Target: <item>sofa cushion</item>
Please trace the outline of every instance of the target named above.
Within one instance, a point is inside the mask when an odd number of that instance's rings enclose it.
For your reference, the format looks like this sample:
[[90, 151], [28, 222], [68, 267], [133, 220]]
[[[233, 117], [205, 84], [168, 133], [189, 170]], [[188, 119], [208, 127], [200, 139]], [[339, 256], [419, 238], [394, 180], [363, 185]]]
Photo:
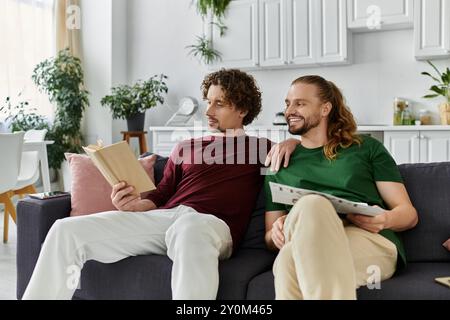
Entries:
[[[450, 300], [450, 290], [446, 287], [435, 282], [434, 278], [449, 276], [450, 263], [409, 263], [407, 268], [401, 271], [392, 278], [381, 283], [381, 289], [370, 290], [366, 287], [362, 287], [357, 290], [357, 296], [359, 300], [397, 300], [401, 299], [408, 300], [420, 299], [441, 300]], [[247, 300], [271, 300], [275, 298], [275, 292], [273, 283], [274, 279], [272, 271], [267, 271], [251, 280], [249, 284], [247, 296]]]
[[414, 228], [401, 234], [403, 238], [408, 261], [415, 262], [424, 262], [428, 261], [443, 262], [450, 262], [450, 253], [442, 244], [450, 237], [450, 191], [450, 163], [441, 163], [437, 164], [414, 164], [402, 165], [399, 167], [412, 202], [418, 212], [419, 218], [419, 224]]
[[438, 277], [448, 277], [450, 274], [450, 263], [409, 263], [406, 269], [402, 270], [392, 278], [382, 282], [380, 290], [370, 290], [366, 287], [361, 287], [358, 291], [358, 299], [365, 300], [397, 300], [401, 299], [408, 300], [450, 300], [450, 290], [449, 288], [435, 282], [434, 279]]
[[264, 238], [265, 232], [265, 193], [263, 188], [260, 193], [256, 204], [255, 209], [252, 214], [246, 233], [241, 244], [241, 248], [254, 249], [265, 249], [266, 247]]
[[[168, 157], [163, 157], [159, 155], [157, 155], [156, 161], [154, 165], [154, 174], [155, 184], [157, 184], [162, 180], [165, 166], [168, 160]], [[146, 157], [150, 155], [152, 155], [152, 153], [147, 153], [142, 156], [142, 157]]]
[[263, 273], [257, 276], [251, 280], [248, 286], [247, 296], [247, 300], [275, 300], [274, 278], [272, 270]]
[[[167, 256], [147, 255], [126, 258], [116, 263], [106, 264], [95, 261], [88, 261], [82, 270], [80, 284], [80, 289], [76, 291], [74, 299], [113, 299], [171, 299], [171, 276], [172, 262]], [[220, 284], [217, 299], [245, 300], [247, 293], [247, 285], [252, 278], [270, 268], [274, 259], [274, 255], [266, 250], [239, 250], [232, 258], [220, 262], [219, 267]]]

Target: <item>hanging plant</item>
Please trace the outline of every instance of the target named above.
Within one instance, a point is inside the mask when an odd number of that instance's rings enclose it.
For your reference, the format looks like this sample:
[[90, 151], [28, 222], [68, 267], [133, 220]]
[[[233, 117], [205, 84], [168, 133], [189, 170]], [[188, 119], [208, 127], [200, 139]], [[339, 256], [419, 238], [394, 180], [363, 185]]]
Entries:
[[220, 53], [212, 47], [211, 42], [206, 36], [197, 36], [197, 44], [186, 47], [187, 48], [191, 48], [190, 52], [189, 50], [189, 55], [196, 57], [200, 60], [207, 64], [213, 63], [215, 61], [221, 59]]
[[[209, 23], [212, 27], [218, 28], [220, 37], [224, 36], [227, 29], [222, 20], [225, 16], [226, 12], [231, 0], [192, 0], [195, 4], [197, 11], [204, 21], [207, 19], [212, 19]], [[194, 56], [207, 65], [212, 63], [221, 59], [220, 53], [212, 47], [212, 41], [204, 34], [201, 36], [197, 36], [197, 43], [186, 47], [186, 48], [190, 50], [188, 54]]]
[[196, 3], [197, 9], [200, 14], [202, 17], [206, 17], [210, 11], [216, 17], [220, 19], [224, 17], [226, 10], [231, 0], [197, 0]]

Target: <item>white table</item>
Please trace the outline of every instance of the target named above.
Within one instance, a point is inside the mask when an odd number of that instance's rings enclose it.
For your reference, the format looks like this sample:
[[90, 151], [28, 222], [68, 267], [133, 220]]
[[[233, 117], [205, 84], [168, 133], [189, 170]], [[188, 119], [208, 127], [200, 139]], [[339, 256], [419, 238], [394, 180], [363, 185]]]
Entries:
[[51, 188], [49, 170], [47, 152], [47, 145], [54, 144], [54, 141], [26, 141], [25, 139], [23, 146], [23, 151], [37, 151], [39, 156], [39, 160], [42, 180], [44, 192], [50, 192]]

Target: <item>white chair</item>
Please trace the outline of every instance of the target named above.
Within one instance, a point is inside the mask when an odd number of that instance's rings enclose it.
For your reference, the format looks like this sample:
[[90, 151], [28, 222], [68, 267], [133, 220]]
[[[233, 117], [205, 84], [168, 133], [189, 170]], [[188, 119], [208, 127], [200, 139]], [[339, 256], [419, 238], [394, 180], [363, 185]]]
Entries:
[[40, 142], [45, 140], [45, 137], [47, 133], [47, 129], [42, 129], [44, 130], [30, 130], [26, 132], [25, 131], [24, 140], [27, 141], [36, 141]]
[[[38, 180], [40, 175], [39, 166], [39, 153], [36, 151], [27, 151], [22, 153], [21, 165], [17, 182], [13, 190], [15, 195], [17, 195], [21, 198], [25, 195], [33, 193], [37, 193], [34, 185]], [[44, 141], [46, 136], [47, 130], [31, 130], [26, 132], [24, 136], [24, 141], [36, 142], [40, 142]]]
[[17, 182], [21, 161], [21, 157], [24, 139], [24, 132], [9, 134], [0, 133], [0, 150], [1, 154], [0, 159], [0, 203], [4, 203], [4, 222], [3, 241], [5, 244], [8, 240], [9, 214], [16, 223], [16, 211], [11, 199], [13, 195], [12, 189], [14, 188]]

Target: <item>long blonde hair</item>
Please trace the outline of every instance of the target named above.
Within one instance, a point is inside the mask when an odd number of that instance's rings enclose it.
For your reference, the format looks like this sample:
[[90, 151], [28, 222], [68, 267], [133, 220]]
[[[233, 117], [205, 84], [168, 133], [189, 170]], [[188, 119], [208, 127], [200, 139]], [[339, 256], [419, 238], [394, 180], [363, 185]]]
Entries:
[[343, 95], [341, 91], [334, 83], [316, 75], [310, 75], [301, 77], [293, 81], [292, 85], [300, 83], [315, 85], [318, 89], [318, 95], [322, 102], [324, 103], [328, 102], [332, 104], [332, 109], [328, 117], [328, 130], [327, 134], [328, 138], [328, 142], [324, 147], [324, 153], [327, 159], [334, 160], [338, 157], [338, 147], [347, 148], [356, 143], [356, 144], [361, 145], [361, 138], [356, 134], [357, 130], [357, 125], [351, 112], [345, 103]]

